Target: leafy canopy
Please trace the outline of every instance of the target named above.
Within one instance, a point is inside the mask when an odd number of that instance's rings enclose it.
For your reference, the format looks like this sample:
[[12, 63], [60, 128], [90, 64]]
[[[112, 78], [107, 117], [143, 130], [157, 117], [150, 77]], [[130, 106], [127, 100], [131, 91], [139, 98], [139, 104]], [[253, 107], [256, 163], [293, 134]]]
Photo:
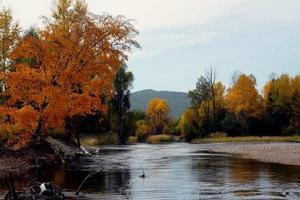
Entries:
[[[39, 38], [34, 34], [29, 34], [26, 38], [25, 36], [11, 55], [11, 59], [18, 61], [23, 60], [31, 60], [35, 62], [17, 62], [15, 65], [15, 70], [7, 75], [7, 84], [8, 88], [7, 93], [10, 97], [7, 101], [1, 108], [5, 112], [6, 120], [2, 120], [2, 125], [15, 124], [17, 119], [16, 112], [25, 108], [31, 112], [33, 116], [31, 124], [41, 130], [26, 130], [29, 136], [38, 131], [45, 134], [47, 128], [56, 127], [63, 127], [66, 118], [78, 115], [84, 115], [99, 112], [106, 114], [108, 108], [107, 103], [113, 95], [113, 82], [115, 75], [123, 61], [127, 59], [127, 53], [130, 52], [132, 47], [140, 47], [134, 39], [137, 33], [132, 24], [121, 16], [113, 17], [109, 15], [96, 15], [88, 12], [87, 6], [83, 1], [59, 0], [57, 5], [50, 18], [45, 18], [45, 28], [39, 31]], [[22, 126], [26, 126], [25, 122]]]

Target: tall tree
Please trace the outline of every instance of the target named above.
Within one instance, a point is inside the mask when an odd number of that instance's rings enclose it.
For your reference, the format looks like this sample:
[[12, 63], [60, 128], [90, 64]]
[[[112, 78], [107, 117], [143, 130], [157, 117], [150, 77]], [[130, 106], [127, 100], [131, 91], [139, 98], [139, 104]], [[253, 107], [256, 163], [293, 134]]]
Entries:
[[199, 116], [200, 122], [202, 129], [201, 135], [204, 136], [211, 132], [216, 130], [218, 125], [216, 123], [219, 106], [217, 101], [221, 101], [223, 99], [224, 87], [220, 82], [216, 82], [216, 71], [211, 68], [206, 71], [205, 76], [201, 76], [198, 80], [196, 84], [196, 88], [188, 93], [191, 98], [192, 106], [197, 109], [200, 115]]
[[274, 77], [264, 85], [264, 96], [265, 108], [268, 121], [269, 121], [271, 129], [270, 131], [275, 131], [283, 133], [299, 133], [299, 126], [298, 119], [300, 118], [299, 114], [300, 96], [300, 82], [299, 76], [291, 77], [287, 74], [282, 74], [279, 78]]
[[5, 92], [6, 86], [6, 82], [5, 84], [6, 77], [7, 79], [6, 74], [11, 71], [12, 63], [10, 57], [10, 55], [15, 48], [20, 38], [20, 28], [18, 23], [13, 19], [12, 14], [10, 9], [5, 9], [5, 8], [0, 11], [0, 69], [2, 73], [1, 90]]
[[127, 72], [127, 66], [124, 62], [121, 67], [117, 73], [115, 77], [114, 84], [115, 95], [114, 96], [111, 103], [111, 108], [112, 112], [116, 113], [117, 122], [116, 123], [116, 130], [118, 134], [120, 144], [125, 144], [126, 142], [126, 137], [124, 131], [125, 122], [128, 121], [125, 119], [127, 113], [130, 108], [130, 90], [132, 86], [132, 83], [134, 79], [132, 72]]
[[241, 123], [243, 128], [243, 132], [248, 133], [248, 125], [247, 121], [251, 118], [256, 118], [260, 116], [262, 110], [261, 99], [260, 95], [255, 87], [256, 83], [254, 76], [250, 75], [241, 74], [237, 79], [233, 85], [227, 90], [227, 95], [225, 96], [226, 106], [228, 111], [235, 114], [237, 118]]
[[169, 121], [169, 111], [170, 111], [168, 103], [166, 100], [158, 98], [154, 98], [149, 101], [147, 110], [146, 111], [146, 116], [148, 117], [150, 125], [150, 130], [151, 128], [152, 133], [157, 134], [161, 134], [168, 123]]
[[216, 70], [212, 69], [212, 67], [210, 67], [206, 72], [205, 78], [209, 87], [209, 96], [210, 100], [212, 103], [212, 111], [213, 115], [212, 124], [214, 128], [216, 124], [216, 122], [215, 124], [216, 116], [216, 92], [215, 88], [216, 80]]
[[138, 43], [134, 39], [137, 32], [130, 22], [119, 16], [114, 18], [108, 15], [95, 15], [88, 12], [87, 6], [83, 1], [59, 0], [51, 18], [45, 20], [46, 25], [45, 29], [41, 31], [40, 38], [34, 37], [28, 37], [23, 40], [12, 54], [12, 59], [16, 60], [22, 58], [27, 58], [35, 61], [34, 67], [26, 63], [17, 63], [13, 72], [9, 73], [7, 83], [10, 96], [2, 110], [6, 110], [9, 119], [1, 122], [5, 124], [14, 123], [15, 118], [14, 111], [19, 109], [26, 108], [34, 113], [37, 117], [32, 123], [37, 124], [35, 130], [31, 132], [33, 141], [47, 133], [47, 129], [53, 127], [61, 127], [66, 126], [67, 132], [70, 133], [68, 123], [74, 116], [81, 115], [85, 115], [98, 112], [103, 113], [107, 113], [108, 107], [107, 103], [113, 96], [113, 84], [114, 78], [121, 64], [126, 58], [132, 47], [139, 47]]

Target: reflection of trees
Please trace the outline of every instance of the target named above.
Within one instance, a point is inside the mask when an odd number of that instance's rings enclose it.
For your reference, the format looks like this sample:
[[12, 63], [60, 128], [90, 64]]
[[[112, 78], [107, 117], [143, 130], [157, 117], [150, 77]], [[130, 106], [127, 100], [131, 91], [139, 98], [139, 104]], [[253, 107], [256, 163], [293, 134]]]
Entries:
[[246, 183], [255, 182], [259, 177], [260, 167], [260, 163], [251, 160], [243, 159], [236, 158], [231, 160], [229, 168], [230, 168], [230, 178], [234, 181], [240, 183]]
[[266, 173], [267, 173], [269, 178], [274, 181], [283, 183], [300, 182], [300, 167], [298, 166], [285, 165], [269, 163], [266, 163], [265, 165]]
[[[122, 171], [118, 171], [116, 172], [101, 172], [96, 174], [90, 178], [86, 181], [83, 187], [83, 190], [91, 190], [94, 192], [104, 192], [123, 193], [123, 190], [127, 189], [128, 184], [127, 184], [130, 180], [130, 173], [128, 172]], [[76, 190], [80, 184], [83, 180], [90, 172], [88, 171], [73, 171], [57, 170], [59, 171], [55, 171], [52, 175], [52, 179], [56, 184], [60, 184], [61, 185], [65, 188]]]
[[[51, 181], [65, 189], [76, 190], [79, 186], [82, 181], [89, 173], [89, 171], [69, 171], [64, 167], [59, 168], [41, 168], [36, 170], [32, 170], [21, 173], [20, 174], [14, 173], [14, 178], [17, 189], [21, 189], [27, 186], [30, 180], [35, 179], [40, 182]], [[130, 172], [126, 171], [119, 171], [115, 172], [102, 172], [96, 174], [87, 181], [86, 181], [82, 190], [88, 190], [92, 191], [96, 193], [101, 193], [103, 192], [108, 193], [127, 194], [130, 178]], [[0, 187], [0, 193], [6, 191], [6, 188], [1, 184]], [[6, 174], [1, 174], [0, 179], [1, 183], [4, 181], [4, 175]]]
[[[15, 184], [16, 189], [21, 189], [26, 187], [31, 176], [26, 174], [30, 174], [30, 171], [20, 172], [21, 171], [17, 171], [13, 173], [14, 184]], [[9, 175], [8, 171], [1, 171], [0, 174], [0, 193], [8, 191], [5, 185], [4, 184], [5, 176], [9, 177]]]
[[225, 156], [213, 155], [207, 155], [209, 156], [203, 155], [193, 166], [193, 170], [197, 170], [197, 173], [199, 182], [203, 182], [223, 185], [225, 182], [225, 177], [227, 169], [228, 163], [228, 158], [224, 157]]

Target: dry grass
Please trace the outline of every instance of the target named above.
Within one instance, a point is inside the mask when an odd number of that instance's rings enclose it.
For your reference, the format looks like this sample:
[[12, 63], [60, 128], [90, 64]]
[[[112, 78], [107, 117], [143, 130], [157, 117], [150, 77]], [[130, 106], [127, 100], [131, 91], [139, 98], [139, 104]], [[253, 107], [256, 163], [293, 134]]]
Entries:
[[147, 142], [151, 144], [166, 143], [172, 142], [175, 141], [175, 137], [171, 135], [167, 135], [163, 134], [164, 135], [151, 135], [147, 138]]
[[138, 137], [136, 136], [129, 136], [127, 140], [127, 143], [130, 144], [134, 144], [138, 143]]
[[84, 145], [89, 146], [108, 145], [114, 145], [118, 144], [118, 138], [117, 134], [113, 133], [107, 133], [109, 134], [105, 134], [93, 136], [88, 136], [81, 139], [81, 143]]
[[247, 136], [243, 137], [212, 137], [199, 139], [195, 139], [190, 143], [213, 143], [232, 142], [300, 142], [300, 136], [287, 136], [283, 137], [277, 136], [272, 137], [266, 136], [262, 137], [254, 136]]

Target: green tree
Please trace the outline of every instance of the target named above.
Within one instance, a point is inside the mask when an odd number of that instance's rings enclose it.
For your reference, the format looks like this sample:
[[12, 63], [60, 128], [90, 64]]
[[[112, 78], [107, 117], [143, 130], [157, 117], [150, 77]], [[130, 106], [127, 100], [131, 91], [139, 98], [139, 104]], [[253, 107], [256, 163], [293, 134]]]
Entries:
[[201, 130], [199, 130], [200, 136], [205, 136], [211, 132], [217, 130], [219, 126], [218, 119], [220, 112], [224, 106], [224, 101], [223, 97], [225, 88], [220, 82], [216, 82], [216, 72], [210, 68], [211, 69], [207, 70], [205, 76], [201, 76], [198, 80], [196, 84], [196, 88], [188, 93], [191, 100], [192, 107], [197, 110], [198, 110], [199, 114], [199, 127], [201, 127]]
[[299, 125], [300, 113], [299, 109], [300, 103], [300, 80], [299, 76], [291, 77], [287, 74], [283, 74], [277, 78], [274, 77], [264, 85], [264, 99], [265, 105], [266, 119], [269, 124], [271, 132], [290, 133], [299, 133]]
[[126, 139], [125, 130], [126, 122], [128, 122], [128, 117], [127, 113], [130, 108], [130, 89], [132, 88], [132, 84], [134, 80], [134, 77], [132, 72], [128, 72], [127, 70], [127, 66], [124, 62], [115, 76], [114, 85], [114, 89], [115, 93], [114, 97], [111, 102], [111, 106], [110, 111], [111, 118], [113, 118], [112, 115], [116, 115], [116, 121], [115, 128], [118, 134], [120, 144], [124, 144], [126, 143]]

